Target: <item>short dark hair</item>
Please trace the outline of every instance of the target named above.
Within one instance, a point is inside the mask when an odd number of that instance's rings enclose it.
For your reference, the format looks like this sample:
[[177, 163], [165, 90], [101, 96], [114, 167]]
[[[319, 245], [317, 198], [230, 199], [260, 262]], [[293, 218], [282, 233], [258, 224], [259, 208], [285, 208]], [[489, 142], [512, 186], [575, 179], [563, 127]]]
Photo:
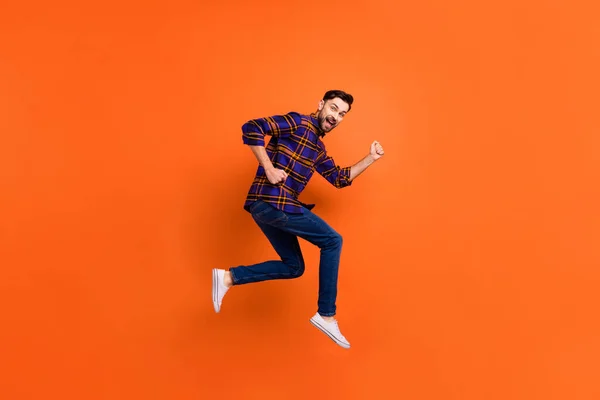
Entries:
[[354, 100], [353, 96], [350, 94], [341, 90], [329, 90], [324, 94], [323, 99], [325, 101], [338, 97], [349, 105], [349, 107], [348, 111], [350, 111], [352, 104]]

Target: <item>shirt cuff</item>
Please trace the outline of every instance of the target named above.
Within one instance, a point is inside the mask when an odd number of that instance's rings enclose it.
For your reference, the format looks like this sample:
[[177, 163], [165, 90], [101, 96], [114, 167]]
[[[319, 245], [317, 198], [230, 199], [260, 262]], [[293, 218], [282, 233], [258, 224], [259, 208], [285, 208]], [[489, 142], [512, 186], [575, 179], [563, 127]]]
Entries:
[[351, 167], [344, 167], [340, 169], [340, 177], [339, 175], [340, 182], [342, 187], [347, 186], [351, 186], [353, 182], [350, 178], [351, 174]]
[[242, 137], [243, 142], [245, 145], [254, 146], [260, 146], [264, 147], [265, 143], [263, 137], [259, 134], [251, 135], [253, 134], [243, 134]]

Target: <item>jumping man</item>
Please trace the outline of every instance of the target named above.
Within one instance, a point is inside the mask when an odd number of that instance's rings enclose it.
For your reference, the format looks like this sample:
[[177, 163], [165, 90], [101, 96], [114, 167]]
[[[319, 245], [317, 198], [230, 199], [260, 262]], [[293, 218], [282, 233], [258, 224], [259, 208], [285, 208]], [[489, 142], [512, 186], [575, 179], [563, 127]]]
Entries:
[[[233, 286], [275, 279], [292, 279], [302, 276], [305, 266], [298, 239], [299, 237], [320, 248], [318, 308], [310, 322], [342, 347], [349, 348], [350, 344], [342, 334], [335, 319], [338, 275], [342, 243], [342, 236], [312, 211], [314, 204], [303, 204], [298, 198], [315, 171], [337, 188], [349, 187], [355, 178], [385, 154], [382, 147], [376, 140], [371, 144], [369, 154], [354, 165], [347, 167], [339, 167], [327, 152], [322, 138], [340, 124], [353, 105], [353, 96], [341, 90], [330, 90], [325, 93], [316, 111], [308, 115], [293, 112], [248, 121], [242, 127], [242, 141], [250, 147], [259, 164], [256, 174], [246, 198], [244, 206], [267, 238], [280, 258], [251, 265], [243, 265], [225, 269], [213, 269], [212, 297], [215, 311], [219, 313], [224, 295]], [[265, 148], [265, 139], [266, 134], [271, 137]]]

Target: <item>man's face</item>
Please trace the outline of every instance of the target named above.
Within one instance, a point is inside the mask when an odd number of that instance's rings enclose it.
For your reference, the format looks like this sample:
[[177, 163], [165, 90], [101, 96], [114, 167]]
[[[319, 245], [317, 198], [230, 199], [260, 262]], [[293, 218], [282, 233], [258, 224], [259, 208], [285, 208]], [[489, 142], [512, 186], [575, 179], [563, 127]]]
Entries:
[[317, 116], [321, 129], [325, 132], [329, 132], [341, 123], [349, 109], [349, 105], [338, 97], [325, 101], [322, 100], [319, 105]]

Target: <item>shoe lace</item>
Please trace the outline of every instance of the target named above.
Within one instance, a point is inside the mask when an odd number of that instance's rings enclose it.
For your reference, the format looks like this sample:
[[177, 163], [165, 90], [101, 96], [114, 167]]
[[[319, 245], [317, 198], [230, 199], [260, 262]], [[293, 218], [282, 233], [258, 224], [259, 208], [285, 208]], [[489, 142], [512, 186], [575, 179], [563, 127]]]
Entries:
[[346, 340], [346, 339], [341, 332], [340, 328], [339, 327], [338, 323], [335, 319], [333, 322], [333, 323], [337, 332], [339, 336], [345, 340]]

